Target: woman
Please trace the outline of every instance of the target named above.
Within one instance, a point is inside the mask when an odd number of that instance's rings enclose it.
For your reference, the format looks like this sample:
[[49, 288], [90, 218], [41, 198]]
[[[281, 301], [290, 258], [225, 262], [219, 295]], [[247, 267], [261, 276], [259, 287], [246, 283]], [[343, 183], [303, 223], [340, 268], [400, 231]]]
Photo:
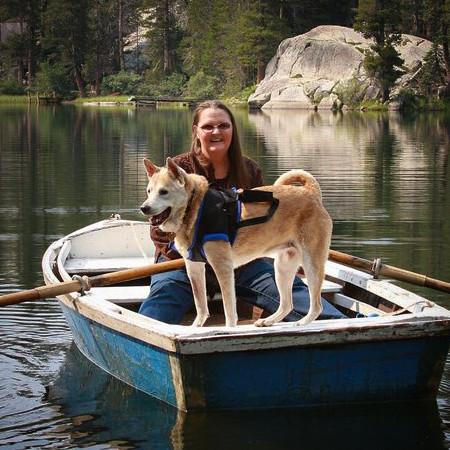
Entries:
[[[254, 188], [263, 184], [261, 171], [256, 163], [242, 154], [235, 121], [231, 112], [223, 103], [216, 101], [206, 101], [197, 107], [193, 116], [191, 148], [189, 152], [176, 156], [173, 160], [188, 173], [195, 173], [205, 176], [213, 187], [228, 188]], [[142, 303], [139, 312], [145, 315], [164, 322], [174, 324], [180, 323], [184, 315], [194, 307], [191, 285], [185, 270], [177, 270], [170, 272], [153, 275], [151, 282], [150, 296]], [[279, 304], [279, 298], [274, 276], [274, 266], [265, 259], [257, 259], [235, 271], [236, 292], [238, 297], [271, 313], [275, 312]], [[156, 248], [155, 259], [158, 262], [181, 257], [170, 245], [174, 238], [171, 234], [162, 232], [156, 227], [151, 227], [151, 236]], [[306, 285], [296, 276], [293, 288], [294, 309], [285, 320], [294, 321], [303, 317], [309, 311], [309, 294]], [[336, 309], [323, 299], [324, 310], [320, 318], [339, 318], [344, 316]], [[207, 265], [207, 285], [210, 296], [217, 288], [214, 275]]]

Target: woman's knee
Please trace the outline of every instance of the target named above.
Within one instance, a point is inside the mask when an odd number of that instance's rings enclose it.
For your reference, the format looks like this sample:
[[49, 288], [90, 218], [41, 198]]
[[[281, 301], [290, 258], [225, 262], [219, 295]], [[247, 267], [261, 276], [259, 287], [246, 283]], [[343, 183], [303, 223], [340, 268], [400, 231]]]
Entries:
[[173, 324], [180, 323], [183, 317], [194, 305], [191, 287], [189, 281], [185, 281], [183, 276], [172, 276], [170, 277], [158, 277], [151, 282], [149, 295], [139, 308], [139, 313], [164, 322]]

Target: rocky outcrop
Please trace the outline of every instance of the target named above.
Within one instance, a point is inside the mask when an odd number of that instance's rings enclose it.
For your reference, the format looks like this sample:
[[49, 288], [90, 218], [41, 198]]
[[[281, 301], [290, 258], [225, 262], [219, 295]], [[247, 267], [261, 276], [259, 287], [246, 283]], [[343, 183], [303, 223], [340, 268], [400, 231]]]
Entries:
[[[323, 109], [340, 108], [345, 100], [345, 91], [356, 88], [362, 99], [376, 99], [380, 97], [381, 92], [374, 82], [369, 79], [363, 67], [364, 51], [369, 48], [372, 41], [366, 39], [359, 33], [350, 28], [335, 26], [320, 26], [304, 34], [282, 41], [275, 56], [271, 60], [266, 69], [265, 77], [249, 100], [249, 107], [266, 109], [285, 108]], [[396, 87], [406, 86], [420, 68], [424, 57], [431, 47], [431, 42], [411, 35], [402, 35], [402, 40], [397, 49], [404, 61], [405, 74], [397, 82]]]

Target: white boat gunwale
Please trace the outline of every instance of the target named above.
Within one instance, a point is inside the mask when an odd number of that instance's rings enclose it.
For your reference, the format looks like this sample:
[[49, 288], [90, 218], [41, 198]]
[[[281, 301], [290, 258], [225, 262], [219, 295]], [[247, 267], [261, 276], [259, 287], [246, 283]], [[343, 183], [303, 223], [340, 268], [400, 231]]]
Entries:
[[[240, 325], [234, 328], [221, 326], [202, 328], [179, 325], [170, 325], [149, 318], [122, 307], [104, 299], [102, 295], [102, 287], [86, 294], [74, 293], [59, 297], [60, 302], [89, 319], [118, 332], [171, 352], [183, 354], [193, 354], [234, 351], [271, 349], [280, 347], [334, 345], [346, 343], [415, 338], [450, 334], [450, 312], [438, 305], [428, 306], [420, 312], [409, 312], [401, 315], [315, 321], [307, 326], [300, 327], [287, 322], [267, 328], [259, 328], [252, 325]], [[148, 224], [138, 221], [116, 220], [107, 220], [96, 223], [72, 233], [53, 243], [47, 250], [43, 258], [43, 270], [46, 284], [60, 282], [53, 270], [58, 267], [60, 276], [70, 280], [70, 275], [62, 269], [69, 253], [72, 239], [110, 228], [121, 227], [145, 226], [148, 231]], [[370, 275], [330, 261], [327, 265], [327, 273], [368, 290], [382, 297], [388, 292], [394, 292], [394, 299], [388, 299], [402, 308], [427, 301], [422, 298], [384, 280], [375, 280]]]

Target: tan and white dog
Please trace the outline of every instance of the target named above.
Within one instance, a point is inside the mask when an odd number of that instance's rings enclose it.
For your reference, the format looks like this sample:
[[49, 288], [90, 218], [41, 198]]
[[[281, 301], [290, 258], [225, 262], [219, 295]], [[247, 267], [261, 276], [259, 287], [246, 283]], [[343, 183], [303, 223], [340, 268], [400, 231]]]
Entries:
[[[321, 288], [324, 278], [324, 267], [328, 257], [332, 228], [331, 218], [323, 206], [319, 184], [311, 174], [302, 170], [292, 170], [280, 176], [272, 186], [259, 187], [258, 190], [271, 191], [279, 201], [279, 205], [272, 218], [265, 223], [239, 228], [233, 246], [224, 241], [212, 241], [204, 243], [204, 252], [217, 277], [223, 298], [226, 326], [237, 326], [237, 312], [234, 279], [234, 269], [260, 257], [273, 257], [276, 283], [280, 294], [280, 306], [274, 314], [255, 322], [255, 326], [269, 326], [281, 320], [293, 310], [292, 287], [295, 276], [301, 264], [307, 278], [310, 297], [310, 309], [306, 316], [295, 323], [303, 325], [315, 320], [322, 313]], [[144, 161], [148, 177], [147, 198], [141, 207], [142, 212], [150, 217], [151, 225], [159, 227], [162, 231], [176, 233], [175, 246], [185, 261], [188, 276], [191, 282], [197, 315], [192, 325], [201, 327], [209, 316], [207, 300], [204, 263], [189, 261], [188, 250], [192, 242], [197, 215], [203, 198], [208, 188], [208, 182], [203, 176], [187, 173], [168, 158], [165, 167], [158, 167], [148, 160]], [[242, 207], [242, 219], [261, 216], [267, 212], [268, 206], [264, 203], [244, 203]]]

